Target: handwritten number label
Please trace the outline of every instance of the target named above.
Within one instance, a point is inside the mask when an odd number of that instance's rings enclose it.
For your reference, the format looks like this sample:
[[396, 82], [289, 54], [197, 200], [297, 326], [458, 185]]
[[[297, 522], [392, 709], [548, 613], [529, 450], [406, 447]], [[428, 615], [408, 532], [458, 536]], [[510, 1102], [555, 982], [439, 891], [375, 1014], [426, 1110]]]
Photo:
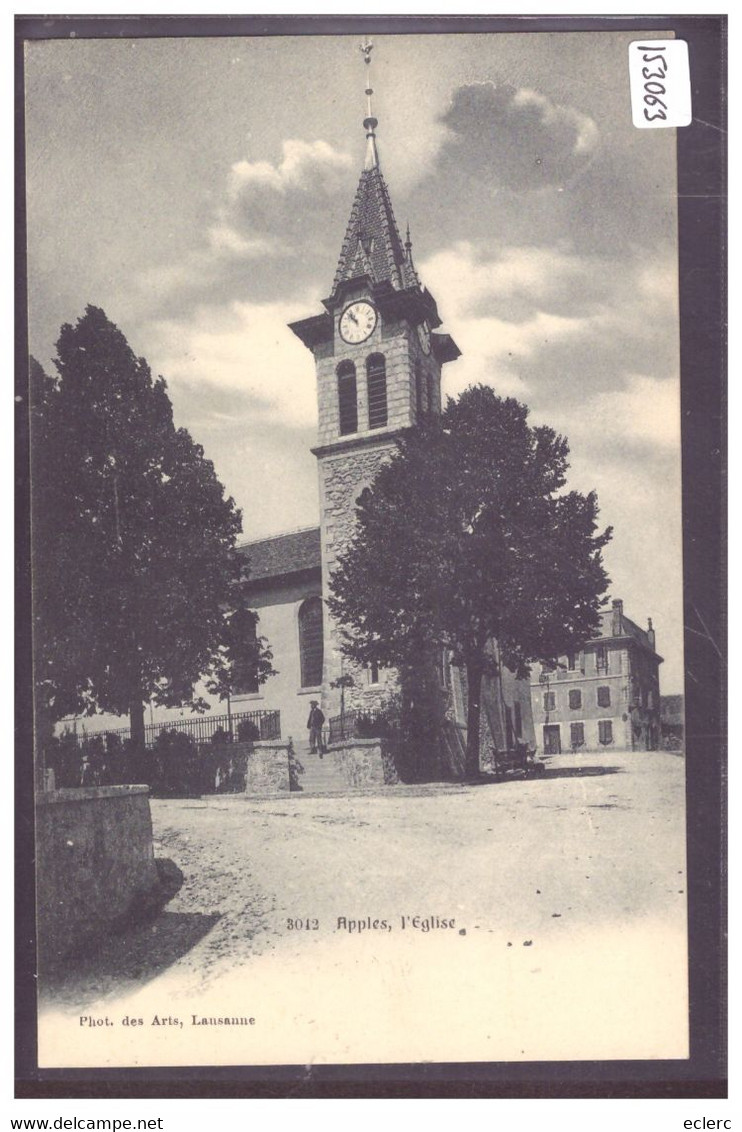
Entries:
[[688, 44], [682, 40], [663, 40], [659, 41], [634, 41], [629, 46], [629, 67], [633, 124], [639, 128], [655, 128], [688, 126], [692, 119]]

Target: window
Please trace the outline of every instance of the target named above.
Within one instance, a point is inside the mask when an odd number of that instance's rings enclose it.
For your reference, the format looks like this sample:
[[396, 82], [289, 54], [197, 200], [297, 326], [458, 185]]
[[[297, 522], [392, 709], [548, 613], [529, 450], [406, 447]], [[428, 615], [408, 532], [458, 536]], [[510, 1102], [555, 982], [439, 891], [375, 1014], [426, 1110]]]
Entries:
[[609, 707], [611, 704], [611, 696], [610, 687], [606, 686], [599, 686], [597, 689], [597, 704], [601, 707]]
[[343, 361], [337, 369], [339, 417], [339, 433], [343, 435], [358, 432], [357, 394], [355, 366], [349, 361]]
[[513, 705], [514, 719], [514, 728], [516, 737], [521, 738], [522, 736], [522, 711], [520, 702], [515, 701]]
[[544, 695], [544, 712], [555, 711], [555, 692], [546, 692]]
[[613, 743], [612, 720], [600, 720], [598, 723], [599, 741], [601, 745], [608, 745]]
[[570, 671], [574, 671], [576, 667], [576, 653], [569, 653], [566, 658], [567, 662], [567, 669]]
[[382, 355], [375, 354], [370, 356], [367, 361], [367, 376], [369, 429], [384, 427], [387, 423], [388, 418], [387, 407], [387, 391], [385, 361]]
[[427, 394], [427, 404], [428, 412], [433, 412], [434, 404], [434, 385], [432, 372], [429, 369], [426, 374]]
[[366, 668], [369, 685], [376, 685], [379, 681], [379, 665], [375, 662], [371, 662]]
[[585, 742], [584, 735], [584, 725], [581, 721], [580, 723], [570, 723], [570, 741], [572, 749], [575, 750], [584, 746]]
[[301, 673], [301, 687], [316, 687], [322, 684], [323, 670], [323, 619], [322, 602], [318, 596], [306, 600], [299, 609], [299, 638]]
[[609, 670], [609, 659], [607, 646], [601, 645], [596, 648], [596, 670], [606, 672]]
[[582, 705], [582, 701], [581, 690], [577, 689], [573, 689], [569, 691], [569, 707], [573, 710], [580, 709]]

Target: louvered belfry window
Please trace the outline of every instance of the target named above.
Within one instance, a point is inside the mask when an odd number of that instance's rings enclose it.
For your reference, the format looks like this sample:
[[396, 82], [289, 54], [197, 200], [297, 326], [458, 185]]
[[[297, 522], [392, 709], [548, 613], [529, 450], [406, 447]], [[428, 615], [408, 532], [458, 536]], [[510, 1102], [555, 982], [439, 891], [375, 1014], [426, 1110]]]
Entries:
[[387, 392], [385, 358], [381, 355], [375, 354], [368, 357], [367, 366], [369, 428], [374, 429], [386, 426], [388, 418], [387, 403]]
[[321, 686], [323, 676], [323, 623], [322, 602], [318, 596], [306, 600], [299, 609], [299, 635], [301, 674], [301, 683], [304, 688]]
[[340, 435], [344, 435], [358, 432], [357, 394], [355, 365], [349, 361], [344, 361], [337, 368], [339, 418], [339, 429]]

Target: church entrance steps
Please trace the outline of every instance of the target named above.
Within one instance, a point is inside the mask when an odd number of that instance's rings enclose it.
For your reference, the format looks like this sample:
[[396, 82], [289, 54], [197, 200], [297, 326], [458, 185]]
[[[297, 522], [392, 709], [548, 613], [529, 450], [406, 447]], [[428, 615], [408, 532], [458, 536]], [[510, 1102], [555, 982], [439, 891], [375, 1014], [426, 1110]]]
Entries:
[[350, 788], [338, 765], [335, 757], [329, 751], [321, 759], [318, 753], [310, 753], [308, 740], [295, 744], [295, 751], [298, 759], [304, 769], [304, 773], [299, 776], [299, 784], [301, 788], [301, 793], [324, 794], [331, 793], [347, 793]]

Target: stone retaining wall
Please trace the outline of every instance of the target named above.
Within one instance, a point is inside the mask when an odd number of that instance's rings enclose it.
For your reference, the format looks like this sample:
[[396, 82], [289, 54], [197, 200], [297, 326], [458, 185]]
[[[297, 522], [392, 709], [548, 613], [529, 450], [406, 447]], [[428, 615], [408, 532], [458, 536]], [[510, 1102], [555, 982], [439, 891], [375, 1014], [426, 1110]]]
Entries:
[[290, 791], [289, 758], [290, 741], [276, 740], [274, 741], [259, 741], [249, 744], [245, 744], [247, 755], [245, 782], [245, 793], [250, 794], [265, 794]]
[[340, 743], [330, 744], [329, 751], [349, 787], [359, 787], [397, 784], [400, 780], [396, 770], [390, 746], [386, 740], [378, 738], [353, 738]]
[[89, 940], [102, 934], [130, 910], [138, 899], [160, 887], [154, 860], [148, 786], [121, 786], [57, 790], [37, 795], [36, 814], [37, 874], [37, 917], [40, 963], [49, 964], [70, 953]]

